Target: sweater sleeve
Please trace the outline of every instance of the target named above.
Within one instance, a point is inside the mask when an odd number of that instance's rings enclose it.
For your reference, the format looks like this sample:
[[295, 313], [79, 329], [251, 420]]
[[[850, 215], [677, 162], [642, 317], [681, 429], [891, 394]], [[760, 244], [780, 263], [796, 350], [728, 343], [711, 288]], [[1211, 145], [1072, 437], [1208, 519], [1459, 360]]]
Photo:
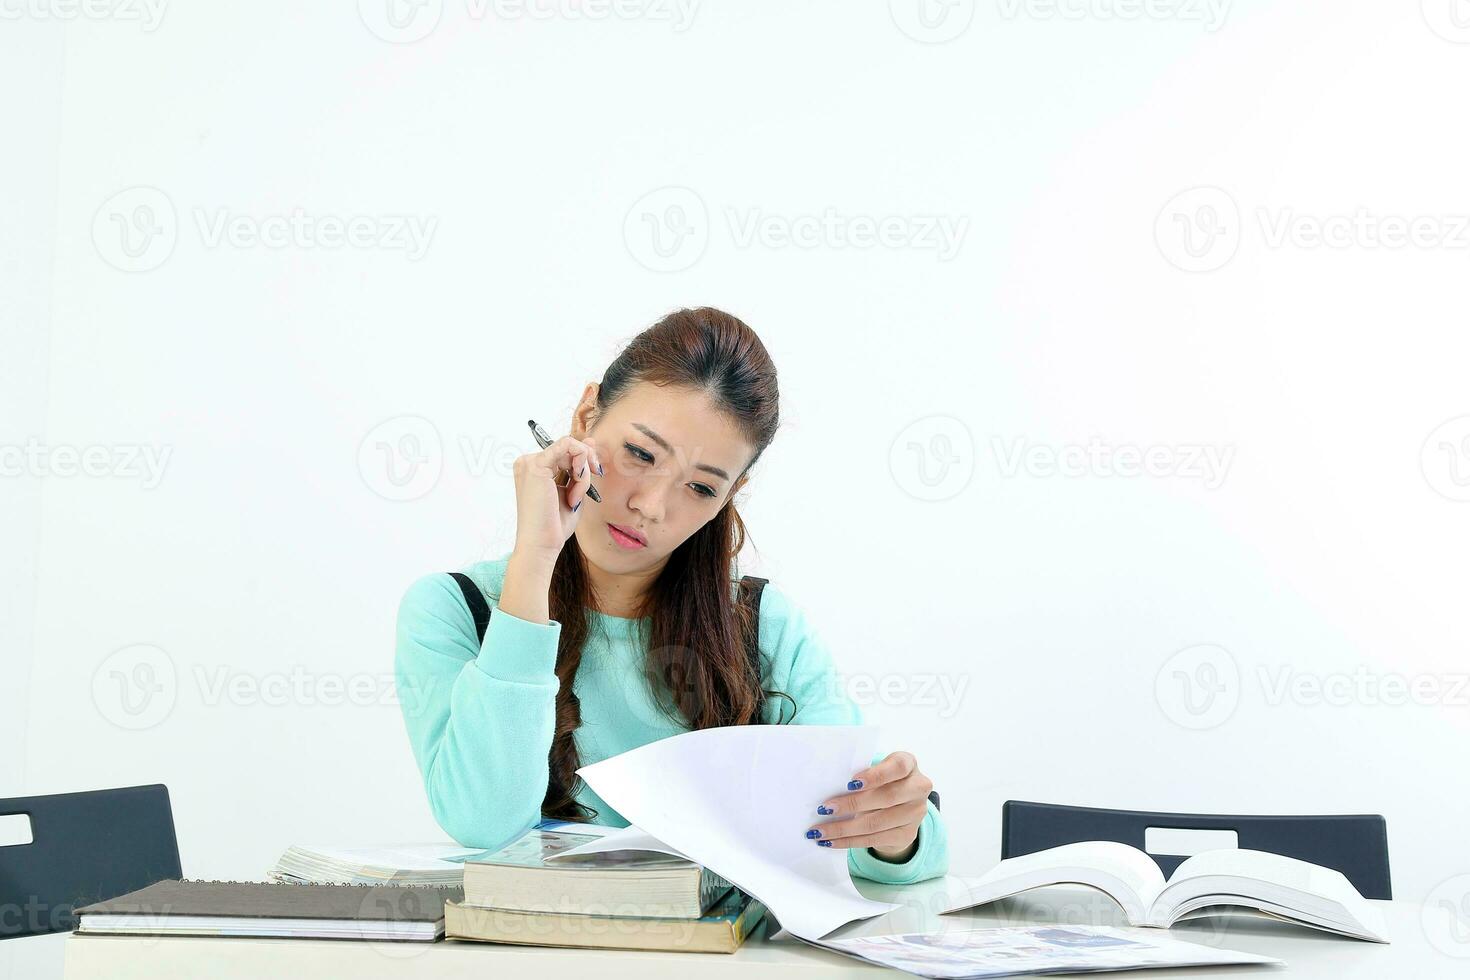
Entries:
[[[768, 583], [761, 598], [760, 644], [762, 651], [769, 652], [774, 689], [784, 692], [795, 701], [795, 715], [785, 698], [771, 698], [773, 708], [787, 724], [862, 725], [861, 709], [847, 697], [829, 651], [804, 614], [781, 590]], [[910, 860], [900, 863], [885, 861], [867, 847], [847, 849], [850, 874], [883, 883], [908, 884], [948, 874], [949, 864], [947, 829], [933, 801], [926, 801], [927, 811], [918, 829], [918, 846]], [[881, 751], [871, 762], [876, 764], [889, 753]], [[814, 821], [817, 801], [812, 801]]]
[[497, 848], [518, 838], [538, 821], [547, 786], [559, 680], [554, 671], [561, 623], [536, 624], [505, 613], [488, 597], [493, 609], [482, 645], [477, 645], [474, 620], [453, 577], [439, 572], [416, 580], [401, 599], [396, 628], [395, 681], [407, 732], [435, 820], [452, 838], [468, 847]]

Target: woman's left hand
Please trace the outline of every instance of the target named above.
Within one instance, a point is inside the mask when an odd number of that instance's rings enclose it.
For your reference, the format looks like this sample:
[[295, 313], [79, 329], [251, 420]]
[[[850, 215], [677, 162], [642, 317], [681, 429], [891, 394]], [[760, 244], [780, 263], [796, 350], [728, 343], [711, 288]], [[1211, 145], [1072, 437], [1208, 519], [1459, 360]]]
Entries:
[[917, 848], [918, 829], [927, 812], [927, 797], [934, 785], [919, 769], [916, 759], [910, 752], [892, 752], [875, 765], [855, 773], [848, 785], [849, 793], [826, 800], [818, 806], [817, 813], [834, 819], [812, 825], [806, 836], [822, 846], [844, 848], [871, 847], [881, 859], [900, 864], [912, 858]]

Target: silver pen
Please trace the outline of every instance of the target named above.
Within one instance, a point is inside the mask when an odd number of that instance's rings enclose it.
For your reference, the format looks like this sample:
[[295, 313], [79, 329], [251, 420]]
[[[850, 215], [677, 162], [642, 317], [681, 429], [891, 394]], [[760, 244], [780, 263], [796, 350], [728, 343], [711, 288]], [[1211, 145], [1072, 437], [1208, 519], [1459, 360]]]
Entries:
[[[543, 450], [551, 445], [553, 441], [539, 424], [532, 420], [528, 420], [528, 424], [537, 443]], [[594, 486], [590, 482], [586, 495], [596, 502], [601, 502], [601, 498]], [[558, 482], [558, 486], [566, 486]], [[568, 473], [569, 481], [571, 475]]]

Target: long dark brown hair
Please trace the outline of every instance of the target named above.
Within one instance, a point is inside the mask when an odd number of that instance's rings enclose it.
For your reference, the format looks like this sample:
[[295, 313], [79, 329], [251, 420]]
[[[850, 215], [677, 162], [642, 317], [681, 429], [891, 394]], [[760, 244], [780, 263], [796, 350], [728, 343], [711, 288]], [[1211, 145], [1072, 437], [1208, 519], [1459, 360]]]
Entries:
[[[756, 453], [732, 484], [731, 497], [718, 513], [673, 552], [636, 610], [646, 651], [645, 676], [657, 704], [690, 730], [761, 723], [763, 695], [790, 698], [782, 692], [763, 691], [761, 677], [745, 652], [758, 626], [734, 597], [735, 560], [746, 539], [746, 529], [732, 498], [775, 435], [779, 418], [776, 368], [757, 334], [738, 318], [714, 308], [678, 309], [635, 337], [607, 368], [599, 387], [595, 418], [600, 418], [634, 384], [646, 382], [701, 391], [729, 417]], [[556, 669], [560, 684], [543, 817], [568, 820], [594, 820], [597, 812], [574, 799], [582, 781], [574, 771], [581, 765], [573, 736], [580, 723], [580, 704], [573, 685], [590, 625], [585, 610], [595, 604], [583, 554], [573, 534], [557, 557], [549, 595], [550, 616], [561, 623]]]

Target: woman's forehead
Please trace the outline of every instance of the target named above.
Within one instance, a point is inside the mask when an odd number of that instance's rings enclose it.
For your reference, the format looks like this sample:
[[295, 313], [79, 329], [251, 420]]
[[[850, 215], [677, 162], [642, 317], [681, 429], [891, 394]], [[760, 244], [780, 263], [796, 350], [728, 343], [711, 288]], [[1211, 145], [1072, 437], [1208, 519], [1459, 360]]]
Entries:
[[719, 410], [706, 393], [689, 389], [640, 384], [631, 389], [613, 405], [605, 417], [606, 421], [626, 427], [659, 445], [667, 452], [676, 451], [691, 457], [697, 452], [699, 462], [723, 468], [733, 478], [743, 467], [752, 450], [727, 413]]

